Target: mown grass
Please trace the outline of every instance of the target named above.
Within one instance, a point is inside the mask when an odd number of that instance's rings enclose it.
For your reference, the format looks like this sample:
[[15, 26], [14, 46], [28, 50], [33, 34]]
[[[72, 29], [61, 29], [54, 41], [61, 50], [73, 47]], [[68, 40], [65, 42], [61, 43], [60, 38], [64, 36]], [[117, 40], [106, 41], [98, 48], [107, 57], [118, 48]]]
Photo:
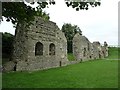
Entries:
[[117, 57], [120, 55], [118, 55], [120, 52], [120, 48], [114, 47], [110, 47], [108, 48], [109, 50], [108, 54], [109, 52], [109, 56], [106, 58], [111, 59], [120, 59], [120, 57]]
[[67, 57], [69, 61], [74, 61], [75, 59], [75, 55], [74, 57], [73, 53], [68, 53]]
[[[118, 86], [118, 60], [108, 60], [104, 59], [106, 60], [96, 60], [85, 62], [80, 63], [63, 67], [51, 69], [41, 71], [27, 72], [15, 72], [3, 73], [3, 88], [117, 88]], [[111, 58], [112, 59], [113, 55]], [[110, 59], [110, 56], [109, 57]]]

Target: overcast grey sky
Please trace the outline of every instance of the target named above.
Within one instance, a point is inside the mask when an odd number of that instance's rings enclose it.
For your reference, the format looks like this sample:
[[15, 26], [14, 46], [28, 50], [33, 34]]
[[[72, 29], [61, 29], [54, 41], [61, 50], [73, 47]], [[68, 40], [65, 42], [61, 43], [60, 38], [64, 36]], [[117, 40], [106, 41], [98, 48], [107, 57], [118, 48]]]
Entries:
[[[93, 8], [89, 8], [89, 10], [85, 11], [87, 10], [74, 11], [76, 10], [70, 7], [67, 7], [63, 0], [56, 0], [56, 5], [54, 5], [48, 6], [50, 7], [44, 10], [48, 13], [49, 13], [50, 17], [50, 20], [56, 22], [56, 23], [60, 29], [64, 23], [70, 23], [74, 25], [78, 25], [82, 31], [84, 36], [86, 36], [91, 42], [95, 41], [99, 41], [103, 44], [104, 41], [107, 41], [109, 45], [118, 45], [118, 1], [120, 0], [101, 0], [101, 6], [100, 6]], [[15, 31], [11, 23], [6, 22], [2, 22], [2, 24], [0, 26], [0, 32], [9, 32], [13, 34], [14, 34]]]

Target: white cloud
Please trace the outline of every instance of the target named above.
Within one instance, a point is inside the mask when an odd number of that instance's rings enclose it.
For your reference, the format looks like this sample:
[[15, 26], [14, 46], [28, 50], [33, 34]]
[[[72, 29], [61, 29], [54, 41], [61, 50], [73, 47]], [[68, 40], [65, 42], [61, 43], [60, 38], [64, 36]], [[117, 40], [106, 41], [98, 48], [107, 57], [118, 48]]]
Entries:
[[10, 22], [2, 21], [2, 23], [0, 25], [0, 32], [8, 32], [12, 34], [15, 34], [15, 28], [13, 28], [13, 24]]

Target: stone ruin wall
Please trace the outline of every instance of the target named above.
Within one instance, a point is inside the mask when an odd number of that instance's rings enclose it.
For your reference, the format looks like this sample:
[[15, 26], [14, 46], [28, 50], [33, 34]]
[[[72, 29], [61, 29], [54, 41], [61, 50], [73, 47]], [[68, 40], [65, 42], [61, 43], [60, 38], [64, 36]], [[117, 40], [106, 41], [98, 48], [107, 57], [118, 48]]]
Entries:
[[[79, 33], [76, 34], [73, 39], [73, 53], [76, 59], [75, 61], [68, 61], [67, 56], [67, 41], [64, 34], [58, 27], [54, 22], [49, 21], [45, 21], [39, 17], [36, 17], [35, 19], [29, 27], [27, 29], [25, 24], [22, 25], [18, 24], [15, 36], [14, 47], [12, 58], [11, 59], [13, 60], [4, 65], [6, 71], [12, 71], [10, 70], [21, 71], [29, 71], [40, 70], [57, 67], [65, 66], [70, 64], [79, 63], [79, 62], [89, 60], [103, 58], [108, 56], [108, 51], [107, 44], [106, 42], [104, 46], [101, 46], [99, 42], [95, 42], [91, 43], [85, 36], [79, 35]], [[103, 54], [104, 51], [104, 56]], [[101, 58], [100, 56], [101, 54]]]
[[91, 60], [96, 59], [102, 59], [108, 56], [108, 46], [106, 42], [104, 42], [104, 46], [102, 46], [99, 42], [95, 42], [91, 43], [86, 37], [81, 35], [78, 33], [74, 36], [73, 41], [73, 53], [76, 59], [76, 60], [81, 61]]
[[[17, 27], [15, 38], [14, 47], [12, 58], [12, 61], [8, 62], [13, 66], [9, 66], [7, 63], [8, 66], [5, 68], [10, 69], [11, 67], [11, 69], [15, 67], [16, 71], [26, 71], [41, 70], [49, 68], [59, 67], [67, 65], [68, 61], [67, 56], [67, 41], [64, 35], [65, 34], [61, 32], [63, 31], [60, 31], [56, 24], [50, 21], [45, 21], [42, 19], [37, 17], [32, 23], [32, 25], [30, 25], [28, 29], [25, 26], [27, 25], [20, 25], [20, 23]], [[37, 51], [37, 49], [41, 50], [43, 51]], [[37, 46], [41, 46], [37, 48], [36, 48]]]

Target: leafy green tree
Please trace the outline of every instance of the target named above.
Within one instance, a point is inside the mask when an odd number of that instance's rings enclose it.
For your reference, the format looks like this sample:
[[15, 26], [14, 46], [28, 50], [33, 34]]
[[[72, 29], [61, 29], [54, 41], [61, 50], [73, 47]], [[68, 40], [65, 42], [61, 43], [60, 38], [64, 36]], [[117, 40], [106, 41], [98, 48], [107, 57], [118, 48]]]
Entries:
[[[55, 3], [55, 1], [53, 0], [46, 1], [42, 2], [42, 0], [36, 1], [34, 2], [28, 2], [29, 0], [22, 0], [20, 1], [24, 1], [24, 2], [2, 2], [2, 16], [6, 17], [8, 19], [5, 21], [12, 21], [13, 24], [15, 24], [19, 22], [20, 23], [27, 22], [27, 23], [33, 20], [34, 20], [34, 16], [40, 16], [47, 20], [49, 20], [49, 16], [41, 10], [47, 7], [52, 4], [53, 6]], [[89, 6], [96, 7], [96, 6], [100, 6], [101, 3], [97, 0], [93, 0], [92, 2], [86, 2], [86, 0], [77, 0], [80, 2], [76, 2], [73, 0], [74, 1], [69, 0], [65, 0], [65, 2], [68, 7], [73, 6], [71, 7], [77, 10], [75, 11], [84, 10], [88, 10]], [[26, 1], [31, 4], [32, 5], [36, 4], [34, 3], [37, 2], [38, 4], [39, 5], [35, 8], [32, 8], [32, 7], [25, 4], [25, 2]], [[15, 0], [11, 0], [13, 1]]]
[[68, 53], [72, 53], [72, 40], [75, 34], [78, 33], [81, 35], [82, 35], [82, 31], [81, 30], [77, 25], [72, 25], [67, 23], [63, 25], [61, 31], [62, 29], [62, 33], [63, 31], [67, 40], [67, 47]]
[[[68, 7], [70, 6], [75, 9], [77, 10], [75, 11], [84, 10], [88, 10], [89, 8], [89, 6], [96, 7], [101, 5], [101, 3], [99, 1], [95, 0], [91, 2], [86, 2], [86, 0], [81, 0], [83, 1], [79, 0], [78, 1], [80, 2], [72, 2], [69, 0], [67, 0], [66, 3]], [[77, 0], [72, 0], [75, 1]]]
[[5, 32], [6, 33], [2, 33], [2, 54], [3, 58], [5, 57], [9, 58], [7, 57], [10, 57], [13, 47], [13, 40], [14, 36], [12, 34]]
[[7, 17], [6, 21], [12, 21], [13, 24], [15, 24], [19, 22], [20, 23], [24, 23], [25, 22], [29, 23], [30, 21], [34, 20], [34, 16], [39, 16], [45, 19], [45, 20], [49, 20], [50, 16], [49, 18], [49, 15], [44, 12], [43, 12], [41, 8], [45, 8], [43, 7], [45, 4], [46, 3], [42, 3], [42, 5], [37, 7], [36, 11], [35, 8], [30, 7], [32, 6], [28, 6], [23, 2], [2, 2], [2, 17], [3, 15], [6, 19]]

